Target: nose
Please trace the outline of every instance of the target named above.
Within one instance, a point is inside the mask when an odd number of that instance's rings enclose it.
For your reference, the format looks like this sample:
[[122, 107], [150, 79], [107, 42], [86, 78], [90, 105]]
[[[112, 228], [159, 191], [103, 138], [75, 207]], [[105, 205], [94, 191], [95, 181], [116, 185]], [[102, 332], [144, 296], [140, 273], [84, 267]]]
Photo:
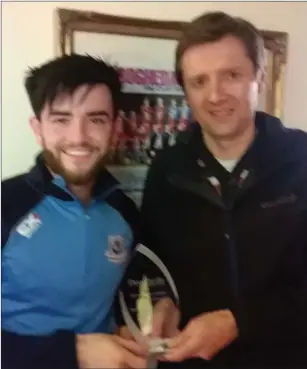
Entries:
[[208, 91], [208, 99], [210, 103], [216, 104], [223, 100], [224, 96], [224, 90], [222, 82], [218, 78], [214, 78], [209, 82]]
[[84, 120], [80, 119], [81, 120], [76, 120], [71, 123], [67, 139], [72, 143], [77, 145], [81, 144], [85, 142], [87, 137], [87, 132], [86, 123]]

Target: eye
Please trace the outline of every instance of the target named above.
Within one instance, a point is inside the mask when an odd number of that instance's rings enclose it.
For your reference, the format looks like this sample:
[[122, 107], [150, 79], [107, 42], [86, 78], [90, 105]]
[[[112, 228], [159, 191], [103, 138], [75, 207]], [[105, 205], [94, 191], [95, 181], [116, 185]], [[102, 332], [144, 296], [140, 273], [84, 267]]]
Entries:
[[204, 76], [199, 76], [191, 80], [191, 84], [190, 82], [191, 87], [196, 88], [200, 88], [205, 84], [205, 80]]
[[241, 74], [239, 72], [235, 71], [228, 71], [226, 75], [229, 80], [236, 80], [240, 78], [241, 76]]
[[64, 124], [68, 123], [69, 120], [66, 118], [62, 117], [60, 118], [56, 118], [52, 120], [52, 123], [59, 124]]
[[100, 118], [91, 118], [91, 122], [95, 124], [98, 124], [102, 125], [107, 123], [106, 119]]

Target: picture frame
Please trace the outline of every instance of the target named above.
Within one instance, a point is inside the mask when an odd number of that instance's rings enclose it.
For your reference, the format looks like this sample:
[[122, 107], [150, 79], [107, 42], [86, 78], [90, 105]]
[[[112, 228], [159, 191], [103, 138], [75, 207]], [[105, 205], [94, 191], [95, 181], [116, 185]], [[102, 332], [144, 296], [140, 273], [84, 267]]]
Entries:
[[[139, 124], [145, 133], [149, 111], [156, 117], [156, 122], [163, 116], [164, 121], [152, 129], [157, 148], [166, 137], [159, 133], [160, 126], [168, 127], [167, 138], [170, 142], [170, 132], [176, 115], [176, 129], [185, 130], [190, 112], [185, 100], [183, 91], [176, 81], [174, 71], [174, 55], [176, 44], [186, 23], [181, 21], [165, 21], [109, 15], [95, 12], [58, 8], [55, 13], [56, 21], [55, 53], [59, 56], [74, 53], [88, 54], [102, 57], [119, 68], [121, 75], [126, 104], [121, 111], [123, 115], [118, 122], [118, 132], [125, 131], [124, 126], [128, 124], [128, 129]], [[267, 56], [267, 78], [266, 89], [261, 97], [261, 109], [282, 119], [285, 75], [287, 60], [288, 34], [284, 32], [260, 30], [264, 39]], [[110, 161], [108, 168], [123, 186], [123, 190], [140, 206], [146, 174], [151, 161], [156, 154], [155, 150], [151, 151], [147, 148], [154, 143], [145, 142], [145, 134], [138, 144], [131, 142], [132, 138], [124, 134], [126, 145], [125, 151], [117, 146], [116, 152], [127, 152], [130, 156], [118, 155]], [[137, 158], [130, 153], [142, 153]], [[137, 151], [132, 145], [138, 145]], [[142, 122], [136, 124], [138, 118]], [[134, 148], [130, 150], [128, 146]]]

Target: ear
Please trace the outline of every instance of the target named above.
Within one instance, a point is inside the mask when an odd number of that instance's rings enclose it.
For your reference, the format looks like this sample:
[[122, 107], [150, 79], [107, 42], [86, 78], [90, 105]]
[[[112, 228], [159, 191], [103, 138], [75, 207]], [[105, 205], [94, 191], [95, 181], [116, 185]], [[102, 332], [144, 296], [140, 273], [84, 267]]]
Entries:
[[192, 121], [192, 122], [196, 120], [196, 119], [193, 114], [193, 109], [191, 107], [189, 95], [186, 90], [184, 90], [185, 92], [185, 99], [188, 106], [190, 110], [190, 121]]
[[267, 82], [267, 74], [266, 70], [259, 70], [257, 74], [257, 78], [259, 89], [258, 93], [259, 95], [259, 96], [265, 91]]
[[116, 129], [116, 123], [117, 119], [119, 116], [119, 111], [117, 111], [117, 112], [113, 117], [112, 121], [111, 122], [111, 134], [115, 134], [114, 133]]
[[38, 118], [37, 118], [34, 116], [29, 119], [29, 121], [30, 125], [34, 133], [37, 142], [41, 147], [42, 145], [42, 130], [41, 123]]

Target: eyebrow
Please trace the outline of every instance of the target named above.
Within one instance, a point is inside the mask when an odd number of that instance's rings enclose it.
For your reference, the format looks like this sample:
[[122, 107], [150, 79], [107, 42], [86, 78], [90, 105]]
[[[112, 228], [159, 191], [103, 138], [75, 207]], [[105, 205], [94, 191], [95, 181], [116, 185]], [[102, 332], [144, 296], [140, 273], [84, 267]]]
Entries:
[[64, 111], [54, 110], [50, 110], [49, 113], [49, 115], [65, 116], [71, 116], [71, 113]]
[[[219, 69], [220, 70], [217, 72], [221, 72], [223, 73], [235, 70], [237, 71], [242, 70], [242, 66], [238, 65], [234, 65], [232, 66], [226, 67]], [[187, 76], [188, 79], [194, 79], [207, 76], [209, 74], [205, 73], [198, 73], [200, 74], [196, 74], [192, 75], [193, 74]]]
[[[95, 111], [90, 111], [86, 113], [86, 115], [91, 117], [96, 116], [103, 116], [110, 117], [110, 114], [108, 113], [104, 110], [93, 110]], [[67, 111], [55, 110], [50, 110], [50, 112], [49, 114], [53, 116], [70, 116], [72, 115], [71, 112]]]
[[109, 113], [108, 113], [104, 110], [99, 110], [95, 111], [91, 111], [86, 114], [86, 115], [91, 116], [103, 116], [110, 117]]

